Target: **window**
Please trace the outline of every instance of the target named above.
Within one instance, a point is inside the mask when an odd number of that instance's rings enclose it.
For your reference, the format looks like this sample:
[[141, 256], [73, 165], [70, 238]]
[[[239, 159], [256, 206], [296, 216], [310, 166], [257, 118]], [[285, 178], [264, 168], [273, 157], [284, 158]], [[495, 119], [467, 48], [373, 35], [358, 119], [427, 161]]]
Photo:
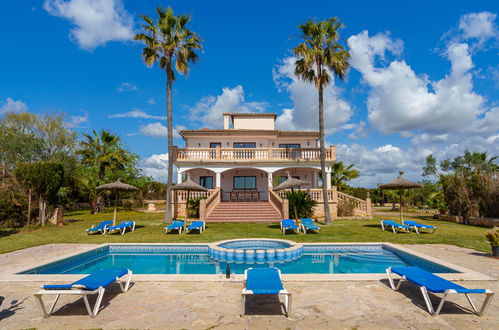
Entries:
[[256, 176], [234, 176], [233, 179], [233, 189], [236, 190], [256, 190]]
[[235, 142], [234, 144], [233, 142], [233, 147], [236, 148], [256, 148], [256, 143], [254, 142]]
[[221, 143], [219, 142], [211, 142], [210, 144], [210, 148], [212, 148], [221, 147]]
[[279, 144], [279, 148], [285, 148], [290, 149], [297, 148], [301, 148], [300, 144]]
[[213, 176], [201, 176], [200, 179], [200, 185], [208, 189], [213, 189]]
[[280, 157], [284, 159], [298, 159], [300, 154], [300, 151], [296, 150], [287, 150], [290, 149], [297, 149], [301, 148], [300, 144], [279, 144], [279, 148], [285, 148], [286, 150], [280, 152]]

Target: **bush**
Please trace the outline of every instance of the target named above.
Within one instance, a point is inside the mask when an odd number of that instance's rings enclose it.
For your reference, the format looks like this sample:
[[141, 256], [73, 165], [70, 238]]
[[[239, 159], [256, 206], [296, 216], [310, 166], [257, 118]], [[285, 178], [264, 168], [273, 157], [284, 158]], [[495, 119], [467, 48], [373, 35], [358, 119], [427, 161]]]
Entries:
[[499, 227], [495, 227], [491, 229], [490, 229], [486, 232], [485, 236], [488, 242], [490, 243], [491, 247], [494, 247], [499, 246]]
[[339, 200], [338, 205], [338, 216], [340, 217], [353, 216], [354, 214], [355, 204], [353, 200], [348, 199], [346, 200]]
[[200, 202], [201, 199], [205, 199], [205, 197], [197, 197], [193, 198], [189, 198], [189, 199], [187, 203], [187, 210], [186, 208], [187, 217], [190, 217], [199, 218], [199, 214]]
[[19, 228], [25, 225], [27, 220], [27, 216], [25, 210], [27, 210], [27, 202], [24, 195], [20, 191], [13, 189], [9, 189], [7, 186], [7, 189], [0, 189], [0, 227], [7, 228]]
[[290, 217], [295, 217], [295, 207], [296, 205], [297, 214], [298, 218], [308, 218], [313, 216], [313, 209], [315, 205], [316, 207], [317, 202], [311, 199], [311, 198], [307, 192], [302, 190], [297, 190], [295, 191], [286, 191], [286, 197], [289, 202], [289, 213]]

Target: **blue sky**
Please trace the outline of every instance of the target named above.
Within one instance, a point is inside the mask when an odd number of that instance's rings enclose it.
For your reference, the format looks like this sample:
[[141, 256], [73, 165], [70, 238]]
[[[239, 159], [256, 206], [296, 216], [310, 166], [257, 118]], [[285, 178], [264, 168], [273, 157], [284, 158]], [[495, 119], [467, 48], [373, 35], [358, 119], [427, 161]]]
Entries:
[[467, 149], [499, 155], [499, 76], [497, 15], [498, 1], [419, 1], [415, 3], [396, 1], [357, 2], [307, 1], [306, 5], [297, 1], [216, 1], [47, 0], [43, 1], [1, 1], [0, 39], [3, 45], [0, 55], [0, 116], [8, 111], [65, 112], [77, 132], [87, 132], [91, 129], [109, 129], [120, 134], [132, 151], [140, 155], [145, 173], [164, 179], [166, 158], [165, 119], [165, 74], [157, 68], [146, 68], [140, 59], [141, 45], [129, 39], [140, 27], [140, 14], [155, 16], [155, 6], [172, 6], [176, 13], [192, 14], [191, 28], [202, 37], [204, 49], [199, 62], [193, 65], [188, 80], [180, 76], [174, 86], [174, 126], [179, 129], [221, 126], [221, 112], [244, 111], [278, 112], [278, 127], [284, 129], [313, 129], [317, 128], [316, 91], [293, 76], [291, 50], [297, 43], [298, 25], [310, 18], [322, 19], [336, 15], [346, 25], [342, 35], [352, 54], [352, 67], [346, 82], [336, 81], [325, 92], [327, 141], [338, 146], [338, 160], [356, 164], [362, 175], [354, 184], [368, 186], [393, 178], [398, 170], [405, 170], [408, 178], [419, 179], [425, 156], [432, 152], [440, 159], [453, 157]]

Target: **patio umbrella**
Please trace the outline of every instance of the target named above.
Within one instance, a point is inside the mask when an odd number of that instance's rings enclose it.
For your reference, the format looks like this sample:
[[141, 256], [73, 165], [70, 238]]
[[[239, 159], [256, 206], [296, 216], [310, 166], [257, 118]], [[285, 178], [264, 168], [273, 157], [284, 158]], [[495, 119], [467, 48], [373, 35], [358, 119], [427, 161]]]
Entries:
[[117, 196], [116, 192], [119, 191], [137, 191], [138, 189], [137, 187], [123, 183], [118, 179], [117, 181], [96, 187], [97, 190], [109, 190], [114, 191], [115, 197], [115, 205], [113, 219], [113, 226], [115, 225], [117, 212]]
[[404, 179], [402, 176], [404, 172], [403, 171], [399, 171], [399, 176], [394, 181], [378, 186], [382, 189], [397, 189], [399, 190], [400, 198], [400, 221], [402, 222], [403, 218], [402, 203], [402, 189], [406, 189], [421, 188], [422, 186], [421, 184]]
[[[288, 170], [287, 173], [288, 179], [272, 189], [275, 191], [289, 189], [293, 192], [294, 191], [293, 189], [294, 187], [298, 187], [311, 184], [309, 183], [311, 182], [293, 178], [290, 174]], [[298, 219], [296, 204], [294, 207], [295, 218]]]
[[187, 209], [188, 203], [190, 196], [190, 191], [208, 191], [208, 189], [198, 184], [191, 180], [189, 173], [186, 181], [170, 187], [170, 188], [167, 189], [174, 190], [186, 190], [187, 192], [186, 207], [186, 216], [187, 214]]

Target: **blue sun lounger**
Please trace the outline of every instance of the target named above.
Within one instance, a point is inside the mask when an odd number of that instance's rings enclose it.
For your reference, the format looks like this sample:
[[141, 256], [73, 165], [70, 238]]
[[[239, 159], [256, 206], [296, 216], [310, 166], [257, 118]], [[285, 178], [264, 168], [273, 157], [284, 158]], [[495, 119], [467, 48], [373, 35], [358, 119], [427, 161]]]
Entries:
[[305, 235], [307, 232], [307, 230], [318, 230], [316, 231], [320, 232], [320, 227], [314, 224], [311, 218], [302, 218], [301, 221], [300, 227]]
[[[468, 300], [474, 312], [475, 313], [480, 316], [484, 314], [491, 301], [494, 294], [491, 290], [485, 289], [468, 289], [426, 271], [418, 267], [391, 267], [386, 270], [390, 284], [393, 290], [398, 290], [401, 284], [402, 280], [408, 280], [421, 287], [420, 288], [427, 306], [428, 310], [431, 315], [437, 315], [439, 314], [446, 299], [448, 294], [464, 294]], [[468, 294], [485, 294], [486, 297], [479, 312]], [[443, 293], [443, 296], [438, 306], [436, 311], [434, 311], [432, 303], [428, 294], [428, 291], [434, 293]], [[399, 274], [402, 277], [396, 285], [391, 273]]]
[[187, 233], [189, 231], [195, 230], [199, 230], [199, 233], [202, 234], [205, 229], [205, 222], [203, 221], [194, 221], [188, 226], [187, 227], [185, 232]]
[[434, 226], [421, 224], [415, 221], [408, 220], [405, 220], [402, 222], [406, 225], [412, 227], [419, 235], [419, 230], [422, 229], [428, 229], [432, 234], [436, 229], [438, 227]]
[[280, 223], [280, 227], [283, 234], [286, 234], [286, 230], [292, 230], [294, 231], [298, 229], [299, 231], [299, 228], [292, 219], [282, 219]]
[[386, 226], [386, 228], [392, 227], [391, 228], [393, 232], [393, 233], [397, 233], [398, 230], [410, 231], [411, 227], [409, 226], [400, 224], [392, 220], [381, 220], [381, 226], [384, 231]]
[[114, 226], [108, 227], [105, 230], [105, 234], [109, 233], [113, 231], [119, 231], [123, 236], [127, 229], [134, 231], [135, 229], [135, 222], [133, 221], [124, 221], [119, 224]]
[[112, 225], [113, 221], [102, 221], [101, 223], [97, 225], [93, 225], [91, 228], [86, 230], [87, 234], [98, 232], [101, 234], [105, 234], [106, 229], [107, 227]]
[[169, 226], [165, 227], [165, 233], [168, 233], [168, 231], [177, 230], [178, 230], [178, 234], [182, 234], [181, 233], [185, 226], [185, 221], [181, 220], [173, 220], [173, 221]]
[[[98, 314], [105, 290], [106, 287], [115, 282], [118, 282], [122, 292], [127, 292], [129, 288], [132, 272], [127, 269], [102, 269], [77, 281], [71, 284], [59, 285], [41, 285], [43, 289], [37, 292], [34, 296], [45, 318], [49, 317], [51, 315], [58, 300], [61, 295], [82, 295], [88, 313], [91, 317], [95, 317]], [[41, 297], [44, 295], [57, 295], [48, 312]], [[92, 311], [87, 297], [87, 295], [98, 294], [96, 302]], [[119, 279], [128, 273], [128, 276], [124, 284]]]
[[274, 268], [249, 268], [245, 270], [244, 277], [244, 281], [245, 287], [242, 291], [241, 302], [241, 315], [245, 315], [245, 310], [246, 296], [249, 295], [268, 294], [285, 295], [285, 308], [286, 316], [289, 316], [291, 308], [291, 294], [283, 287], [281, 279], [281, 273], [279, 269], [272, 267]]

